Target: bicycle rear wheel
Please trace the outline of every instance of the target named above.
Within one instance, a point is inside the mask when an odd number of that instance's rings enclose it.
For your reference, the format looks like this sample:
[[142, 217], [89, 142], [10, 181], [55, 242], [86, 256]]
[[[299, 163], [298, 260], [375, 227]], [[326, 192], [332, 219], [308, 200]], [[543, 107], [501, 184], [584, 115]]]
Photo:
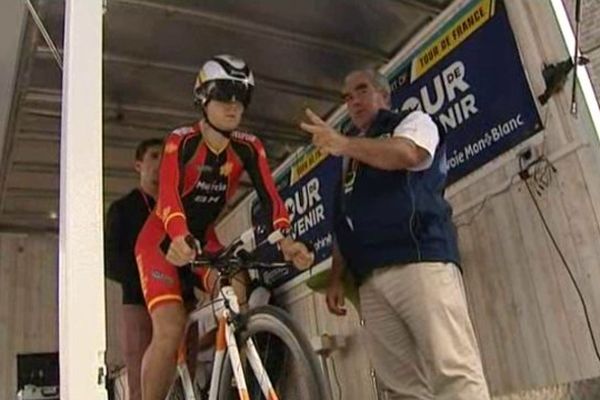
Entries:
[[[238, 330], [238, 344], [243, 360], [244, 358], [245, 344], [250, 337], [252, 339], [277, 395], [279, 399], [292, 400], [326, 400], [324, 381], [317, 359], [308, 341], [302, 332], [291, 319], [289, 315], [282, 310], [272, 306], [263, 306], [252, 310], [245, 316], [242, 325]], [[237, 389], [230, 362], [226, 356], [220, 375], [219, 400], [231, 400], [238, 399]], [[250, 399], [255, 400], [265, 398], [249, 364], [245, 361], [244, 368]]]

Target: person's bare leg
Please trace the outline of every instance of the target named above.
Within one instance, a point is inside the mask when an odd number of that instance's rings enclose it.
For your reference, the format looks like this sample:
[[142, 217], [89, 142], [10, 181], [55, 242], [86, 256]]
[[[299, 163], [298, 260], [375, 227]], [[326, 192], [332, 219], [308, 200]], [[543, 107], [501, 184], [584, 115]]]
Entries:
[[130, 400], [141, 400], [141, 372], [142, 358], [150, 343], [152, 336], [152, 323], [145, 305], [125, 304], [122, 307], [123, 335], [123, 349], [125, 362], [127, 370], [128, 387]]
[[[250, 282], [248, 271], [240, 271], [231, 278], [231, 284], [238, 298], [238, 303], [243, 306], [247, 304], [247, 288]], [[207, 273], [208, 274], [204, 282], [206, 286], [205, 289], [210, 296], [210, 298], [214, 298], [218, 297], [218, 273], [214, 270], [210, 269]]]
[[142, 367], [142, 400], [164, 400], [167, 394], [175, 372], [177, 359], [176, 356], [178, 348], [182, 340], [186, 321], [186, 314], [183, 304], [175, 302], [163, 304], [153, 310], [151, 316], [153, 333], [150, 345], [144, 356]]
[[247, 307], [248, 295], [247, 291], [250, 283], [250, 279], [249, 275], [247, 271], [241, 271], [232, 278], [232, 286], [236, 295], [238, 299], [238, 302], [242, 311], [247, 311]]

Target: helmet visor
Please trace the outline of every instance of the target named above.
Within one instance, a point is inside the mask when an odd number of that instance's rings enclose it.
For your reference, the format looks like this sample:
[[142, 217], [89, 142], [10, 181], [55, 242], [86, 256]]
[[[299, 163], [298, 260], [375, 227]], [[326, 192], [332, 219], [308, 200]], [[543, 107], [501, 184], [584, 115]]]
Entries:
[[211, 83], [213, 88], [209, 88], [208, 95], [208, 99], [223, 102], [230, 102], [237, 101], [242, 103], [246, 108], [250, 102], [252, 91], [252, 86], [251, 86], [239, 81], [225, 80], [216, 80]]

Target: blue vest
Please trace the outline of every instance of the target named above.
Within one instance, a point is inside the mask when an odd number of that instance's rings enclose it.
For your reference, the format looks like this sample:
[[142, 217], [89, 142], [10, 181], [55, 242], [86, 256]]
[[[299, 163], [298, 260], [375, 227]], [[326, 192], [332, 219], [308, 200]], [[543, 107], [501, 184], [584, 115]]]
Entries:
[[[375, 269], [395, 264], [405, 264], [421, 262], [451, 262], [459, 264], [459, 256], [455, 228], [451, 219], [452, 209], [443, 196], [447, 173], [445, 144], [440, 131], [440, 141], [431, 167], [424, 171], [414, 172], [405, 170], [385, 171], [351, 160], [347, 163], [337, 203], [335, 226], [336, 239], [349, 269], [361, 282]], [[385, 110], [380, 110], [375, 120], [367, 132], [366, 137], [374, 138], [393, 133], [394, 129], [409, 113], [395, 113]]]

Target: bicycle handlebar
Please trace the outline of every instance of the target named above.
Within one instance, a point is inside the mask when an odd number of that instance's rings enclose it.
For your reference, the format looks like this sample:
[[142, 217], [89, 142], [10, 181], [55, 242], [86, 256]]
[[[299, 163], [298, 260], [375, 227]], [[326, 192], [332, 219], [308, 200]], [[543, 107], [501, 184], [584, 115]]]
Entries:
[[[254, 229], [252, 228], [245, 232], [228, 246], [216, 254], [212, 254], [200, 253], [190, 264], [191, 269], [202, 267], [216, 269], [224, 273], [242, 270], [259, 270], [279, 268], [295, 268], [293, 264], [289, 262], [263, 262], [254, 260], [254, 256], [255, 250], [266, 243], [275, 244], [285, 237], [279, 229], [274, 231], [262, 242], [257, 245], [255, 242]], [[199, 243], [193, 236], [189, 235], [185, 238], [187, 244], [194, 249], [198, 254]]]

